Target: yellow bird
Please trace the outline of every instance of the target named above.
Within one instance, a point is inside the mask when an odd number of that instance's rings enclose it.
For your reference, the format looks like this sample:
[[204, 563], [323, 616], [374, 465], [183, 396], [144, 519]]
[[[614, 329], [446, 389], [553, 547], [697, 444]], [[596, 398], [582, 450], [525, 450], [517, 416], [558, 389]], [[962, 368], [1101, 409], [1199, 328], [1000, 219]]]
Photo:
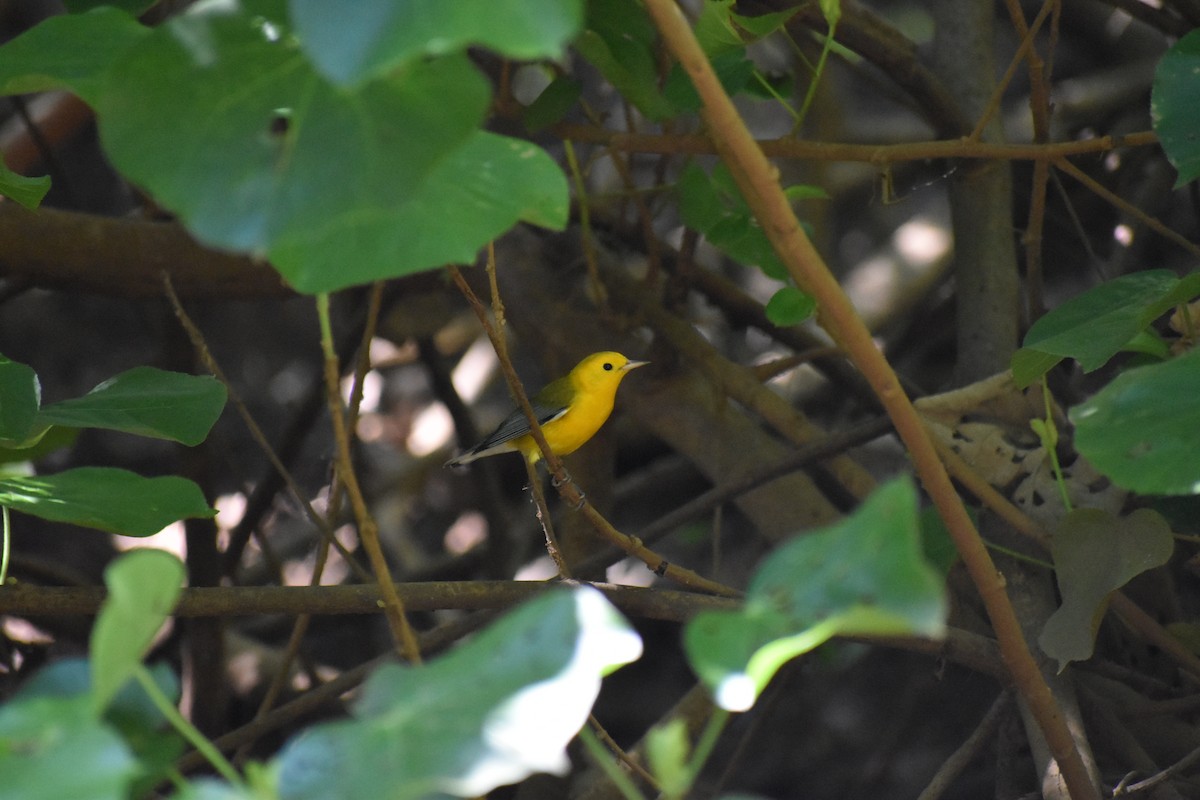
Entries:
[[[611, 414], [619, 384], [628, 372], [649, 362], [631, 360], [619, 353], [606, 351], [587, 356], [567, 375], [548, 384], [531, 399], [531, 404], [550, 449], [560, 457], [572, 453], [593, 437]], [[531, 465], [542, 459], [542, 454], [530, 431], [530, 425], [522, 411], [517, 409], [504, 419], [494, 432], [468, 451], [447, 462], [445, 466], [459, 466], [483, 457], [506, 452], [519, 452]]]

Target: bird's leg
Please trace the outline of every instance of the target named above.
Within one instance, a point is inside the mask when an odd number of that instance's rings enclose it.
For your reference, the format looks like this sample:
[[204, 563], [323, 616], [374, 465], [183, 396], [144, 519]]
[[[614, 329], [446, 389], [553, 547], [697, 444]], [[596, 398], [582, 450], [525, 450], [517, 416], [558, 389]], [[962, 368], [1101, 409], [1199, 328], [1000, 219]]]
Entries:
[[570, 579], [571, 575], [555, 536], [548, 508], [535, 462], [525, 459], [529, 480], [529, 488], [537, 509], [537, 515], [543, 529], [546, 539], [546, 548], [558, 571], [560, 579], [566, 580]]
[[578, 498], [573, 506], [573, 510], [578, 511], [582, 509], [586, 502], [586, 495], [580, 487], [574, 481], [564, 466], [561, 470], [561, 480], [558, 474], [551, 474], [551, 484], [556, 489], [560, 489], [564, 486], [570, 485], [573, 486]]

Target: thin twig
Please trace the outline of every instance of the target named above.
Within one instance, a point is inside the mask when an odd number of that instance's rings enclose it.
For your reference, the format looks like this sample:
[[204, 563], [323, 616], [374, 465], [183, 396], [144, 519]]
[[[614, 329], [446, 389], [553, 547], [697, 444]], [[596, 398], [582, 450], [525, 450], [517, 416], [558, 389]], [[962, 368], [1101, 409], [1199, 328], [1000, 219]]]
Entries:
[[1006, 690], [1000, 693], [976, 728], [964, 742], [939, 768], [930, 782], [919, 796], [917, 800], [937, 800], [943, 796], [953, 782], [978, 755], [995, 735], [1006, 712], [1010, 709], [1012, 697], [1010, 692]]
[[211, 353], [202, 333], [184, 309], [175, 291], [170, 276], [164, 272], [162, 277], [166, 292], [175, 313], [203, 364], [226, 388], [230, 402], [238, 412], [252, 437], [285, 483], [290, 493], [325, 540], [329, 542], [353, 568], [361, 571], [361, 567], [333, 534], [331, 526], [317, 513], [256, 422], [238, 393]]
[[392, 634], [401, 654], [411, 663], [421, 663], [421, 655], [416, 635], [406, 617], [404, 606], [396, 590], [379, 538], [377, 525], [368, 508], [354, 469], [350, 449], [349, 434], [346, 428], [346, 416], [340, 396], [340, 369], [334, 348], [329, 318], [329, 298], [327, 294], [319, 294], [317, 300], [321, 331], [321, 343], [324, 356], [326, 389], [336, 447], [337, 478], [343, 483], [355, 515], [360, 540], [366, 551], [380, 589], [383, 609]]

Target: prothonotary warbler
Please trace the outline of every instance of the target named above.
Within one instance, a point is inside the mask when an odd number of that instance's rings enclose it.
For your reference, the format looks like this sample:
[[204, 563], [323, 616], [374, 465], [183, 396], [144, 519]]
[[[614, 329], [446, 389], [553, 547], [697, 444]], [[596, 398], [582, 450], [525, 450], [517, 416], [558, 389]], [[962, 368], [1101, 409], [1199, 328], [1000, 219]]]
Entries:
[[[550, 449], [559, 456], [572, 453], [593, 437], [611, 414], [619, 384], [628, 372], [649, 362], [631, 360], [619, 353], [605, 351], [587, 356], [567, 375], [548, 384], [531, 399], [531, 404]], [[446, 466], [459, 466], [483, 457], [506, 452], [519, 452], [531, 465], [542, 459], [542, 454], [530, 431], [529, 421], [518, 408], [504, 419], [494, 432], [468, 451], [447, 462]]]

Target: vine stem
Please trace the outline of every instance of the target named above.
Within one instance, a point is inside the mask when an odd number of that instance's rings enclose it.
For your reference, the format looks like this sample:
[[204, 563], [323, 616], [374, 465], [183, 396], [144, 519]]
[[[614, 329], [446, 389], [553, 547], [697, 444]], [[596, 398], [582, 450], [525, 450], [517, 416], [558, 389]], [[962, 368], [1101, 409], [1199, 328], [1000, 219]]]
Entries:
[[1042, 730], [1074, 800], [1099, 800], [1100, 795], [1087, 770], [1064, 719], [1023, 636], [1000, 575], [955, 490], [930, 437], [890, 364], [878, 349], [850, 301], [801, 228], [779, 184], [778, 173], [755, 142], [736, 108], [722, 87], [680, 8], [671, 0], [646, 0], [647, 8], [666, 45], [690, 77], [703, 103], [702, 116], [708, 126], [710, 138], [793, 279], [817, 301], [819, 322], [861, 370], [895, 425], [897, 432], [909, 452], [916, 473], [940, 513], [987, 610], [1009, 674]]
[[420, 649], [415, 633], [407, 619], [403, 603], [395, 587], [379, 538], [377, 525], [367, 506], [352, 463], [348, 431], [339, 388], [340, 371], [334, 347], [329, 311], [329, 295], [321, 292], [316, 299], [324, 358], [326, 388], [336, 446], [336, 471], [350, 501], [358, 527], [359, 537], [366, 551], [380, 589], [382, 604], [392, 635], [402, 656], [413, 664], [421, 663]]

